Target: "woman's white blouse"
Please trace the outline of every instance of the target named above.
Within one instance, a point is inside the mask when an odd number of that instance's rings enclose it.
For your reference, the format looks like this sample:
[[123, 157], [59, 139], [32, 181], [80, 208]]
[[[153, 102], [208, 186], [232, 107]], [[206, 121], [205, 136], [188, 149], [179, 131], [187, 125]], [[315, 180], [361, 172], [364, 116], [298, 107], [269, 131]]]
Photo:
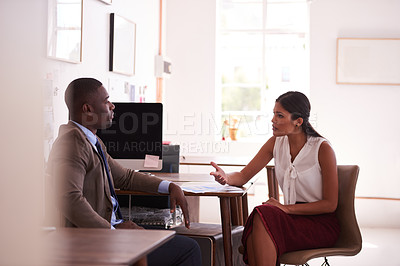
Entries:
[[275, 173], [280, 187], [284, 196], [284, 204], [293, 204], [297, 202], [312, 202], [322, 200], [322, 176], [318, 158], [319, 148], [322, 142], [327, 141], [326, 139], [319, 137], [308, 137], [306, 142], [292, 163], [291, 159], [289, 143], [287, 135], [282, 137], [277, 137], [276, 139], [273, 153], [275, 165]]

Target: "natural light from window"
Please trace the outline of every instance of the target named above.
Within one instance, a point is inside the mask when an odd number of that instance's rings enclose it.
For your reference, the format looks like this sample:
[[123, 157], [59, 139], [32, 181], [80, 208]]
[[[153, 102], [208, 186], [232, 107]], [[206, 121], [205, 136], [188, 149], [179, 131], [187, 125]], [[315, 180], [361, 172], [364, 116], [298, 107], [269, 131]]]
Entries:
[[221, 120], [221, 124], [225, 126], [220, 137], [226, 140], [249, 141], [265, 141], [267, 135], [272, 135], [271, 126], [272, 111], [275, 100], [280, 94], [290, 90], [297, 90], [308, 94], [309, 88], [309, 46], [308, 42], [309, 20], [309, 11], [308, 2], [304, 0], [296, 1], [260, 0], [256, 1], [244, 0], [219, 0], [218, 4], [217, 43], [217, 91], [216, 99], [220, 99], [217, 104], [217, 111]]

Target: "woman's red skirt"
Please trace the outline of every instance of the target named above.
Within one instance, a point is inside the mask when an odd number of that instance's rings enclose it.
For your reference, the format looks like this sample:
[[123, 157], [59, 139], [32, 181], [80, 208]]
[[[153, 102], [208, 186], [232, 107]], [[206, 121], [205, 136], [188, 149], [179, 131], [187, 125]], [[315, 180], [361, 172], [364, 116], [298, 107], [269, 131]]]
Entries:
[[316, 248], [332, 247], [336, 243], [340, 230], [339, 224], [335, 213], [331, 213], [318, 215], [292, 215], [286, 213], [277, 207], [267, 204], [255, 207], [248, 219], [245, 226], [242, 238], [242, 243], [244, 247], [244, 254], [243, 258], [244, 262], [248, 264], [247, 245], [247, 239], [252, 231], [254, 214], [257, 212], [260, 216], [267, 231], [271, 237], [275, 245], [277, 253], [277, 265], [279, 265], [279, 258], [283, 253], [291, 251]]

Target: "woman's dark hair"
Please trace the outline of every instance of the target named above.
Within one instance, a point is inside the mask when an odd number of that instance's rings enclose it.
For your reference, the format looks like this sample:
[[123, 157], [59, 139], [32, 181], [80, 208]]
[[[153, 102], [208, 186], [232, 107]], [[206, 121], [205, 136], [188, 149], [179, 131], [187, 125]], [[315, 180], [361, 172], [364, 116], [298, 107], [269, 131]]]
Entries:
[[298, 118], [302, 118], [303, 122], [301, 126], [303, 131], [307, 136], [322, 137], [312, 126], [309, 121], [311, 106], [309, 101], [307, 97], [303, 93], [295, 91], [290, 91], [283, 94], [276, 99], [276, 102], [279, 102], [283, 108], [291, 114], [291, 119], [294, 120]]

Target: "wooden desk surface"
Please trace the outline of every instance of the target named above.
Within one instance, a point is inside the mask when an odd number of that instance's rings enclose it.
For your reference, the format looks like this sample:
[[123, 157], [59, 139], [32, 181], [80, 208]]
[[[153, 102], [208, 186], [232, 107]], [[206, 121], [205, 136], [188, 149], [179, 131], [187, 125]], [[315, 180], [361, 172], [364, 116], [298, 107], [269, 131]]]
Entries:
[[214, 177], [206, 173], [202, 174], [186, 173], [165, 173], [156, 172], [152, 173], [148, 173], [150, 174], [158, 177], [164, 180], [166, 180], [174, 182], [215, 182], [215, 181]]
[[131, 265], [146, 255], [172, 238], [175, 233], [174, 231], [160, 230], [136, 230], [120, 229], [116, 230], [106, 229], [65, 228], [60, 228], [50, 232], [46, 232], [45, 237], [49, 252], [47, 255], [47, 262], [51, 265], [112, 265], [116, 264], [121, 265]]
[[[220, 184], [215, 181], [214, 177], [207, 174], [176, 173], [151, 173], [151, 174], [164, 180], [172, 181], [176, 184], [182, 187], [183, 191], [186, 196], [206, 196], [229, 197], [239, 197], [244, 195], [255, 181], [257, 177], [256, 176], [248, 182], [242, 187], [226, 186], [218, 185]], [[120, 195], [139, 194], [146, 195], [147, 193], [136, 191], [116, 190], [116, 193]], [[196, 190], [190, 189], [192, 188]]]
[[183, 165], [210, 165], [211, 160], [221, 166], [245, 166], [249, 163], [252, 158], [250, 157], [236, 157], [230, 156], [226, 157], [216, 156], [181, 156], [180, 159], [180, 164]]

